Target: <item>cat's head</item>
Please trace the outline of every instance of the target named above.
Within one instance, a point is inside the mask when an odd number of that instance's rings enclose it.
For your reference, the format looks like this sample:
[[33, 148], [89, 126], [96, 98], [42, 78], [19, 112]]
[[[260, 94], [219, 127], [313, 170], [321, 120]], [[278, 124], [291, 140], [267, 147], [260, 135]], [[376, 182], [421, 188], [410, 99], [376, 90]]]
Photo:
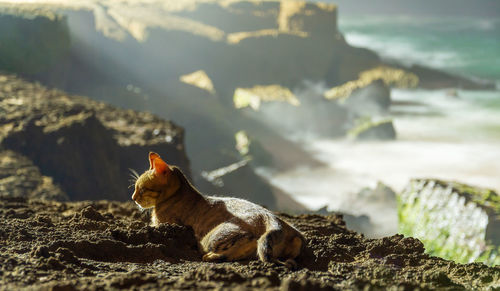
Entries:
[[159, 199], [169, 198], [165, 196], [171, 195], [178, 189], [178, 180], [173, 172], [173, 168], [163, 161], [157, 153], [151, 152], [149, 154], [150, 169], [148, 170], [138, 177], [135, 183], [135, 189], [132, 198], [139, 206], [146, 209], [154, 207]]

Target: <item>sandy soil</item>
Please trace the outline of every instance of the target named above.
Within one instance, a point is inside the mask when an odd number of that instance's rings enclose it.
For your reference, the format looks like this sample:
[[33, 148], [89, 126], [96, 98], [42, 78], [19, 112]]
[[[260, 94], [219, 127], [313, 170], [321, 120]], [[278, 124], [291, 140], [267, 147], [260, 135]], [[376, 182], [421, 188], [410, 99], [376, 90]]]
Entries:
[[378, 289], [391, 287], [395, 290], [421, 288], [463, 289], [497, 287], [500, 279], [500, 267], [490, 268], [481, 264], [462, 265], [425, 255], [422, 243], [416, 239], [397, 236], [371, 240], [345, 228], [341, 215], [323, 216], [315, 215], [281, 216], [303, 231], [309, 246], [298, 260], [299, 268], [293, 271], [277, 265], [255, 261], [227, 263], [203, 263], [191, 229], [182, 226], [165, 224], [157, 228], [148, 226], [148, 213], [139, 211], [132, 203], [112, 202], [108, 201], [60, 202], [2, 197], [0, 201], [0, 290], [14, 290], [22, 288], [53, 290], [112, 289], [152, 289], [156, 288], [199, 289], [229, 288], [291, 290]]

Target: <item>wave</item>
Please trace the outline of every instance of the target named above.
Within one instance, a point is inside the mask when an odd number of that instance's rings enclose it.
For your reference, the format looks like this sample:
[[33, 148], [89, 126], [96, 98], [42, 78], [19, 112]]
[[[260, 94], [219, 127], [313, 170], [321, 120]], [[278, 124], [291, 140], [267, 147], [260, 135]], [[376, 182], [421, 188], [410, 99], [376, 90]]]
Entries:
[[407, 39], [395, 37], [391, 39], [355, 32], [345, 34], [346, 41], [351, 45], [359, 47], [369, 48], [377, 52], [383, 59], [396, 60], [406, 65], [418, 64], [430, 66], [443, 69], [448, 67], [451, 62], [456, 66], [465, 65], [463, 60], [457, 53], [449, 51], [437, 51], [435, 50], [425, 51], [419, 48], [417, 44], [413, 44]]
[[500, 32], [500, 19], [458, 19], [454, 18], [430, 19], [402, 16], [400, 17], [381, 17], [345, 18], [339, 22], [339, 28], [344, 34], [347, 42], [353, 46], [364, 47], [371, 49], [378, 53], [382, 59], [399, 62], [407, 66], [417, 64], [439, 69], [471, 78], [496, 82], [500, 82], [500, 40], [498, 36]]
[[359, 17], [355, 18], [351, 17], [341, 17], [339, 20], [339, 27], [361, 28], [369, 26], [402, 26], [422, 29], [422, 28], [440, 31], [455, 31], [459, 32], [465, 30], [472, 30], [489, 32], [500, 29], [500, 19], [495, 19], [491, 18], [487, 19], [482, 18], [444, 17], [440, 18], [430, 17], [427, 18], [404, 15], [400, 15], [396, 16], [381, 16]]
[[328, 209], [356, 215], [368, 215], [378, 230], [380, 235], [389, 235], [397, 232], [397, 212], [385, 201], [375, 201], [370, 197], [364, 197], [358, 193], [364, 187], [374, 188], [379, 180], [399, 193], [412, 178], [434, 178], [458, 181], [474, 185], [500, 190], [500, 181], [498, 177], [500, 165], [497, 161], [500, 153], [500, 92], [490, 91], [457, 91], [452, 94], [446, 90], [408, 90], [394, 89], [392, 93], [391, 115], [398, 135], [397, 140], [390, 141], [357, 142], [341, 139], [324, 139], [309, 137], [297, 141], [317, 159], [324, 162], [326, 166], [317, 168], [299, 168], [284, 172], [272, 172], [259, 169], [259, 173], [274, 185], [291, 194], [294, 198], [314, 210], [327, 205]]

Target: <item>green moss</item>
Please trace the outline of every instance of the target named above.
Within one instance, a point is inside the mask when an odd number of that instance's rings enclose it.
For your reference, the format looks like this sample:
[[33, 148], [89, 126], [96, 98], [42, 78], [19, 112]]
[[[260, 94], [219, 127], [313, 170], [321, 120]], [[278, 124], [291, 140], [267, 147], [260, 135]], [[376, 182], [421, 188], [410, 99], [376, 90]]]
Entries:
[[482, 262], [489, 265], [500, 265], [500, 247], [488, 239], [488, 231], [498, 223], [498, 195], [492, 190], [473, 187], [464, 184], [434, 180], [412, 180], [409, 185], [398, 197], [398, 207], [399, 231], [405, 235], [419, 238], [424, 244], [427, 253], [461, 263]]
[[437, 180], [435, 180], [438, 185], [445, 187], [450, 186], [455, 191], [459, 193], [467, 199], [475, 203], [480, 207], [484, 207], [486, 209], [490, 208], [498, 214], [500, 214], [500, 196], [494, 191], [490, 189], [482, 188], [478, 187], [474, 187], [464, 184], [456, 182], [448, 182]]
[[258, 141], [249, 137], [245, 131], [239, 131], [235, 134], [236, 148], [241, 156], [250, 160], [257, 166], [271, 166], [273, 162], [273, 156], [267, 152]]
[[381, 127], [389, 125], [392, 127], [392, 119], [388, 118], [375, 121], [370, 118], [372, 117], [362, 117], [356, 121], [356, 125], [351, 129], [347, 132], [348, 137], [353, 138], [358, 138], [364, 133], [370, 130]]
[[348, 82], [340, 86], [335, 87], [325, 92], [324, 97], [327, 99], [343, 99], [347, 98], [356, 90], [363, 88], [367, 86], [376, 80], [381, 80], [388, 86], [399, 88], [416, 88], [419, 83], [419, 78], [413, 73], [400, 69], [384, 66], [379, 66], [359, 73], [359, 78]]

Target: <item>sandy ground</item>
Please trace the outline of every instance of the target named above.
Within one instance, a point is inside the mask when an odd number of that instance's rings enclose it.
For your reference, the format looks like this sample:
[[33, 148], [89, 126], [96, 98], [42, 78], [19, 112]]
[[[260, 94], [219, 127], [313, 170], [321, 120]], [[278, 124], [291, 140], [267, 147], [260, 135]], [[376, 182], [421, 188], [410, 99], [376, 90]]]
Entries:
[[500, 267], [490, 268], [481, 264], [460, 265], [424, 254], [423, 244], [416, 239], [397, 236], [371, 240], [345, 228], [341, 216], [300, 215], [296, 216], [281, 215], [285, 219], [298, 227], [305, 235], [308, 245], [298, 260], [299, 268], [295, 270], [255, 260], [229, 263], [203, 263], [191, 229], [182, 226], [165, 224], [157, 228], [148, 226], [148, 214], [139, 211], [134, 204], [105, 201], [91, 202], [55, 202], [2, 197], [0, 201], [0, 290], [15, 290], [23, 288], [50, 290], [129, 289], [142, 290], [160, 288], [187, 289], [201, 289], [228, 288], [288, 290], [384, 289], [391, 287], [404, 289], [425, 288], [440, 288], [455, 290], [498, 286], [500, 278]]

